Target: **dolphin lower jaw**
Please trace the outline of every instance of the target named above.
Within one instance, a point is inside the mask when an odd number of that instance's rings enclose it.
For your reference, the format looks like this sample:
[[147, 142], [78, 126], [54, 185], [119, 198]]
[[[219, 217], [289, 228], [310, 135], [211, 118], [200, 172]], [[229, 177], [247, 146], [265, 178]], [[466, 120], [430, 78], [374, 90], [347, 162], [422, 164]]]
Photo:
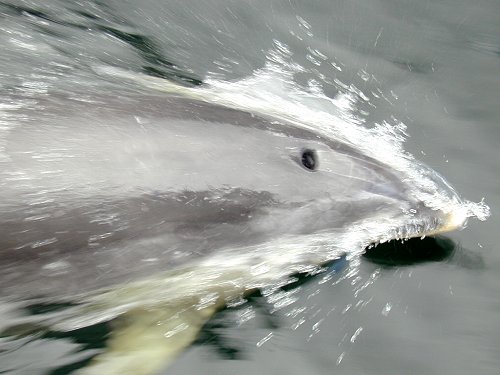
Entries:
[[403, 224], [397, 224], [393, 226], [387, 223], [384, 223], [378, 235], [376, 235], [377, 231], [372, 223], [367, 224], [367, 227], [371, 227], [373, 237], [368, 246], [373, 246], [393, 240], [406, 240], [414, 238], [437, 235], [449, 232], [455, 230], [462, 230], [467, 226], [468, 215], [460, 205], [452, 206], [446, 209], [433, 209], [426, 207], [421, 208], [414, 213], [412, 212], [406, 213], [407, 219], [403, 220]]

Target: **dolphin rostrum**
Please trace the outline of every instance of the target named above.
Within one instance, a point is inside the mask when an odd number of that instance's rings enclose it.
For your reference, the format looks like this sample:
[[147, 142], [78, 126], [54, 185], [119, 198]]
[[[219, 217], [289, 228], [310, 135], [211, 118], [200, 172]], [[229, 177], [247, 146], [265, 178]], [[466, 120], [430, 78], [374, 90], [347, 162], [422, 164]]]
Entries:
[[17, 306], [36, 301], [74, 301], [69, 309], [35, 317], [16, 317], [2, 323], [5, 329], [28, 323], [63, 330], [71, 330], [120, 317], [106, 349], [81, 374], [149, 374], [159, 370], [195, 338], [199, 329], [216, 310], [249, 290], [259, 288], [292, 273], [305, 271], [335, 258], [347, 250], [395, 238], [406, 238], [438, 233], [463, 227], [466, 217], [455, 209], [461, 202], [455, 192], [435, 172], [415, 162], [448, 203], [436, 208], [419, 199], [418, 190], [426, 188], [404, 173], [348, 144], [290, 123], [180, 95], [127, 95], [87, 98], [54, 96], [26, 102], [10, 111], [0, 134], [0, 302]]

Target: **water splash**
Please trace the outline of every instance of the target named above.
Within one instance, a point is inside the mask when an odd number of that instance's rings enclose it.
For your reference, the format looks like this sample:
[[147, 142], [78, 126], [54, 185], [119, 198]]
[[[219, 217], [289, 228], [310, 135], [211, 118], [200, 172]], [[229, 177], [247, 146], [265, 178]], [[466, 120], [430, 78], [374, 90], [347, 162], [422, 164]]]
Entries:
[[[339, 140], [388, 165], [404, 174], [415, 185], [414, 196], [432, 209], [447, 211], [453, 218], [457, 228], [465, 226], [467, 219], [475, 217], [480, 220], [485, 220], [490, 216], [490, 211], [484, 200], [477, 203], [460, 199], [454, 189], [438, 174], [421, 164], [410, 154], [404, 150], [404, 142], [408, 137], [407, 128], [404, 123], [393, 118], [367, 127], [364, 120], [356, 111], [357, 105], [362, 101], [369, 101], [368, 97], [358, 88], [352, 84], [347, 84], [335, 79], [338, 94], [333, 99], [324, 93], [321, 84], [322, 80], [310, 79], [306, 88], [297, 84], [295, 78], [299, 74], [307, 73], [312, 74], [318, 73], [313, 69], [308, 69], [294, 61], [292, 52], [287, 44], [274, 39], [274, 47], [266, 54], [267, 62], [264, 67], [255, 71], [251, 76], [235, 81], [230, 82], [208, 77], [203, 86], [196, 88], [182, 87], [171, 82], [148, 76], [135, 74], [111, 67], [94, 67], [98, 73], [137, 81], [141, 84], [162, 91], [184, 95], [204, 101], [258, 114], [278, 122], [281, 120], [314, 131], [327, 137]], [[320, 51], [315, 51], [314, 55], [323, 60], [328, 57]], [[444, 190], [439, 186], [444, 184], [448, 188]], [[381, 96], [385, 97], [383, 91], [379, 90]], [[305, 28], [308, 23], [300, 22]]]

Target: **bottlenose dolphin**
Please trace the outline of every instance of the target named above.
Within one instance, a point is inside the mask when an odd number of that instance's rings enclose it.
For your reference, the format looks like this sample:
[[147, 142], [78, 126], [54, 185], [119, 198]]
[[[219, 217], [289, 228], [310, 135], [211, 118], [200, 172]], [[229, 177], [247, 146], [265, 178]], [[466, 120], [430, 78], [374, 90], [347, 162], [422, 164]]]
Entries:
[[463, 227], [466, 217], [453, 210], [461, 202], [454, 191], [437, 173], [415, 162], [449, 202], [440, 208], [431, 207], [418, 198], [417, 190], [422, 188], [413, 178], [348, 144], [285, 121], [182, 96], [131, 94], [88, 98], [57, 96], [39, 98], [14, 109], [0, 135], [0, 302], [20, 307], [33, 301], [70, 301], [77, 306], [35, 317], [16, 317], [2, 323], [5, 329], [30, 323], [62, 330], [71, 330], [120, 317], [106, 350], [80, 372], [86, 374], [148, 374], [159, 370], [194, 340], [199, 329], [213, 313], [230, 300], [294, 272], [307, 271], [339, 256], [349, 245], [364, 246], [381, 241], [434, 234]]

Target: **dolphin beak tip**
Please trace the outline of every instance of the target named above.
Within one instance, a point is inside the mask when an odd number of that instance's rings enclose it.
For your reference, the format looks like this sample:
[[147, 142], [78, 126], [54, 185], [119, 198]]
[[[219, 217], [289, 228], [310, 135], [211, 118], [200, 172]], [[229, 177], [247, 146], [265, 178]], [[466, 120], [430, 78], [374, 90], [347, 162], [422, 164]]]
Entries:
[[445, 221], [445, 224], [442, 229], [443, 232], [447, 232], [455, 230], [460, 230], [465, 228], [467, 224], [468, 219], [468, 215], [462, 209], [458, 209], [447, 213]]
[[429, 233], [432, 235], [441, 234], [457, 230], [463, 230], [467, 225], [469, 215], [467, 211], [463, 206], [458, 205], [443, 213], [442, 225], [440, 225], [433, 233]]

